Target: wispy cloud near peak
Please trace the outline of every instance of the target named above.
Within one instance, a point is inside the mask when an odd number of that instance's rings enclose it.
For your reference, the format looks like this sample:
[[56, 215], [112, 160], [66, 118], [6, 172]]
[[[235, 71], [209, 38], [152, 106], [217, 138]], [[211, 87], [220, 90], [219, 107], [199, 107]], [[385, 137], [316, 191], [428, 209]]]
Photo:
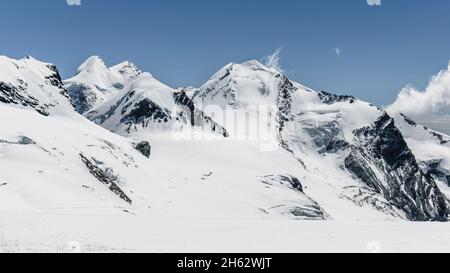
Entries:
[[274, 69], [282, 73], [284, 73], [284, 71], [281, 66], [280, 64], [282, 49], [283, 51], [283, 46], [282, 46], [277, 49], [276, 49], [274, 53], [263, 58], [263, 61], [267, 67]]

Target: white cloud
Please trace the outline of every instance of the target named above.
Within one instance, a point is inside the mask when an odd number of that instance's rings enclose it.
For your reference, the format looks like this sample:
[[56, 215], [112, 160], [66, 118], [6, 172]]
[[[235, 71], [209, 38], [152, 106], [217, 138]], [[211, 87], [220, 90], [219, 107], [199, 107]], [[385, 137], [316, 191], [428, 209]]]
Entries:
[[333, 49], [334, 53], [338, 56], [341, 56], [342, 52], [342, 49], [340, 48], [335, 48]]
[[66, 3], [70, 6], [80, 6], [81, 4], [81, 0], [66, 0]]
[[367, 0], [367, 4], [371, 6], [380, 6], [381, 4], [381, 0]]
[[448, 68], [443, 70], [433, 77], [424, 91], [420, 91], [410, 86], [403, 88], [398, 95], [397, 99], [391, 105], [387, 107], [387, 111], [392, 114], [403, 113], [419, 121], [425, 121], [435, 119], [437, 118], [450, 117], [450, 62]]
[[282, 73], [284, 73], [284, 71], [281, 67], [280, 63], [281, 57], [281, 53], [283, 49], [283, 47], [281, 46], [272, 54], [263, 58], [263, 61], [267, 67], [274, 69]]

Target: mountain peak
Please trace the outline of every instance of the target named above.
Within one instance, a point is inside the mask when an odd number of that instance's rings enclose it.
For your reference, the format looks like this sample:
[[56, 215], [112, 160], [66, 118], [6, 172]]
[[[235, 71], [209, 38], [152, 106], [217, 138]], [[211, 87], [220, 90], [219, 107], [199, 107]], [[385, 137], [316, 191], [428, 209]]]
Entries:
[[265, 70], [270, 70], [269, 68], [260, 62], [256, 60], [250, 60], [245, 62], [244, 62], [240, 64], [242, 66], [252, 68], [257, 68]]
[[215, 79], [219, 79], [225, 77], [229, 75], [233, 77], [235, 76], [239, 77], [254, 73], [258, 71], [268, 72], [277, 74], [282, 73], [272, 68], [270, 68], [263, 64], [259, 61], [255, 60], [249, 60], [249, 61], [238, 63], [231, 62], [223, 67], [211, 77], [211, 80]]
[[135, 79], [140, 75], [143, 73], [135, 64], [129, 61], [125, 61], [123, 62], [118, 64], [114, 66], [110, 67], [110, 70], [118, 73], [125, 77], [126, 79], [130, 80]]
[[43, 64], [47, 64], [47, 63], [40, 61], [36, 59], [29, 55], [26, 56], [20, 59], [16, 59], [12, 58], [9, 57], [4, 55], [0, 55], [0, 60], [8, 62], [12, 62], [14, 63], [18, 62], [27, 61], [29, 60], [35, 62]]
[[84, 71], [91, 73], [92, 72], [100, 70], [106, 70], [108, 69], [105, 63], [99, 56], [95, 55], [90, 57], [86, 60], [86, 61], [82, 63], [78, 69], [78, 73], [80, 73]]
[[35, 60], [35, 58], [34, 58], [30, 55], [26, 55], [26, 56], [21, 59], [24, 60]]

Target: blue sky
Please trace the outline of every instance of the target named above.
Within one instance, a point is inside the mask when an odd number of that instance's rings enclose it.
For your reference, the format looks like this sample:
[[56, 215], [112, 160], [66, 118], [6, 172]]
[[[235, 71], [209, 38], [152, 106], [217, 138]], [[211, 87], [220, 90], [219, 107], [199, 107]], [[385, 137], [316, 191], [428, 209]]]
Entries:
[[[129, 59], [162, 81], [174, 87], [191, 85], [197, 86], [204, 82], [218, 69], [229, 62], [240, 62], [252, 59], [261, 59], [283, 45], [281, 64], [290, 78], [318, 90], [351, 94], [382, 106], [392, 102], [401, 88], [408, 84], [424, 88], [433, 74], [446, 67], [450, 58], [450, 0], [382, 0], [382, 6], [369, 6], [365, 0], [187, 0], [82, 0], [82, 6], [68, 6], [65, 0], [0, 0], [1, 15], [0, 20], [0, 54], [18, 58], [28, 55], [57, 64], [64, 78], [71, 76], [82, 61], [91, 55], [100, 55], [110, 65]], [[340, 55], [336, 55], [336, 48], [340, 49]]]

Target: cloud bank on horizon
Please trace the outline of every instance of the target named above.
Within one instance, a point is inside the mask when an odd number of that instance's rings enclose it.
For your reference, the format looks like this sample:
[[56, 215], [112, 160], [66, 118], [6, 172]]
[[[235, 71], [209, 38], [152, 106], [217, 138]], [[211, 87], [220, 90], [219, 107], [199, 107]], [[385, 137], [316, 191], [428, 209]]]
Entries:
[[450, 117], [450, 62], [448, 67], [440, 72], [432, 78], [425, 90], [421, 91], [411, 86], [408, 86], [402, 89], [393, 103], [386, 108], [389, 113], [395, 114], [402, 113], [410, 117], [419, 121], [430, 120], [434, 118]]

